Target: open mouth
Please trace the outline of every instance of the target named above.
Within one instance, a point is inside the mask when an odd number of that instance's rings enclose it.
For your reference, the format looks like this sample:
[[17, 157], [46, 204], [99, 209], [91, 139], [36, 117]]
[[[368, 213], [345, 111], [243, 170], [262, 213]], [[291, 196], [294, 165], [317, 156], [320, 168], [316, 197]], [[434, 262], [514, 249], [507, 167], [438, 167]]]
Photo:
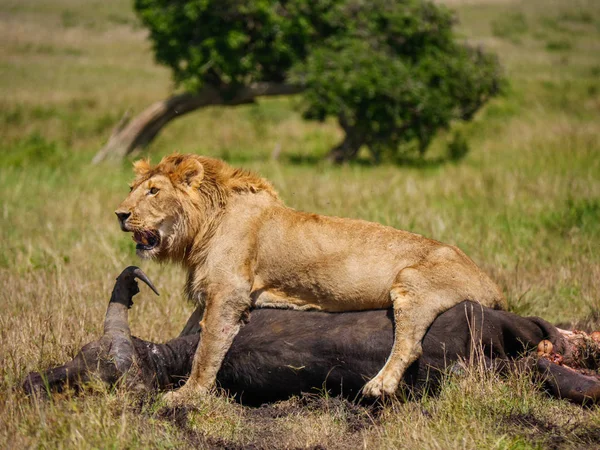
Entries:
[[136, 245], [136, 249], [141, 250], [152, 250], [160, 244], [160, 235], [158, 231], [152, 230], [135, 230], [132, 237]]

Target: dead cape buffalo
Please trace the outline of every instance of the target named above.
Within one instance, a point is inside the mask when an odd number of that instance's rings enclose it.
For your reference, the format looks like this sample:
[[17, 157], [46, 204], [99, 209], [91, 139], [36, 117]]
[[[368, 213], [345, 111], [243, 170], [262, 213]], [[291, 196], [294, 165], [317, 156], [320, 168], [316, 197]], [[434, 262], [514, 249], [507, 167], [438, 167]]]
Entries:
[[[331, 313], [268, 309], [252, 311], [250, 319], [236, 338], [218, 374], [218, 384], [244, 404], [255, 405], [325, 388], [332, 394], [358, 399], [362, 387], [383, 365], [391, 349], [393, 337], [393, 322], [390, 310]], [[536, 381], [541, 381], [550, 394], [579, 403], [594, 403], [600, 399], [600, 381], [596, 375], [598, 350], [597, 342], [585, 334], [564, 332], [543, 320], [490, 309], [465, 301], [439, 316], [428, 331], [423, 341], [423, 356], [408, 369], [403, 383], [410, 389], [436, 388], [442, 373], [462, 359], [468, 359], [474, 348], [479, 348], [486, 367], [501, 369], [514, 365], [525, 367]], [[128, 321], [128, 310], [132, 304], [132, 297], [139, 292], [136, 277], [157, 291], [139, 268], [131, 266], [124, 270], [117, 279], [109, 304], [104, 325], [104, 336], [84, 346], [74, 359], [62, 366], [27, 375], [23, 385], [29, 395], [43, 395], [68, 386], [79, 387], [93, 376], [111, 384], [123, 379], [128, 387], [145, 391], [173, 389], [183, 384], [190, 371], [196, 347], [202, 337], [197, 318], [192, 316], [180, 336], [163, 344], [153, 343], [131, 336]], [[540, 346], [542, 355], [525, 356], [545, 340]]]

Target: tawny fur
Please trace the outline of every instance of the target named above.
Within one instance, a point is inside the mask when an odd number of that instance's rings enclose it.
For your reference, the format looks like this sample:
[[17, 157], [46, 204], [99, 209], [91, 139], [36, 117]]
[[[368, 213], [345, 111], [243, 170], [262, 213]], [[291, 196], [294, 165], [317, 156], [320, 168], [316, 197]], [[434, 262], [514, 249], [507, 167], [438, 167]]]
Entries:
[[426, 331], [440, 313], [465, 300], [470, 300], [495, 308], [504, 308], [505, 301], [500, 289], [459, 249], [412, 233], [365, 221], [322, 216], [297, 211], [285, 206], [269, 182], [247, 171], [233, 168], [222, 161], [193, 155], [173, 154], [152, 168], [147, 161], [135, 162], [136, 177], [131, 192], [116, 212], [131, 212], [124, 229], [158, 231], [161, 243], [151, 250], [138, 250], [140, 256], [182, 263], [188, 270], [186, 293], [200, 304], [198, 312], [205, 334], [196, 352], [191, 376], [177, 397], [204, 391], [212, 386], [223, 359], [242, 323], [242, 319], [252, 307], [272, 307], [334, 311], [361, 310], [394, 307], [395, 341], [390, 357], [378, 375], [365, 385], [364, 394], [374, 396], [394, 392], [406, 368], [421, 355], [421, 340]]

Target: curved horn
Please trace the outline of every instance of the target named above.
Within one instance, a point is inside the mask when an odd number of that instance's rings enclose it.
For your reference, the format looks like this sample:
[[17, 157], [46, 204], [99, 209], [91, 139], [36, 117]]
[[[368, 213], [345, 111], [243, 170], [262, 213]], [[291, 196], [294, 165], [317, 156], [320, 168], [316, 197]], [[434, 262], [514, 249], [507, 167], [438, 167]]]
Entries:
[[142, 281], [158, 296], [160, 296], [159, 292], [144, 272], [138, 267], [134, 266], [130, 266], [128, 269], [132, 267], [134, 268], [133, 272], [134, 276]]

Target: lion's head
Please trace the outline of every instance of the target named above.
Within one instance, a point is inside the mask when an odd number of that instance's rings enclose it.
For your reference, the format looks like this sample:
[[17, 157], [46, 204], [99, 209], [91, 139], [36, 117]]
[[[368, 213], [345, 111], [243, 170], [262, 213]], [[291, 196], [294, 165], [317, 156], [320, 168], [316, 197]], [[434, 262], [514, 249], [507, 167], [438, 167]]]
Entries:
[[239, 192], [251, 192], [266, 191], [275, 197], [277, 196], [271, 185], [265, 180], [247, 171], [233, 168], [222, 161], [193, 155], [172, 154], [164, 158], [153, 168], [146, 159], [134, 163], [135, 179], [131, 185], [131, 192], [115, 211], [123, 231], [132, 232], [138, 256], [144, 258], [169, 259], [180, 262], [185, 262], [186, 254], [193, 247], [219, 215], [219, 211], [224, 208], [230, 195]]

